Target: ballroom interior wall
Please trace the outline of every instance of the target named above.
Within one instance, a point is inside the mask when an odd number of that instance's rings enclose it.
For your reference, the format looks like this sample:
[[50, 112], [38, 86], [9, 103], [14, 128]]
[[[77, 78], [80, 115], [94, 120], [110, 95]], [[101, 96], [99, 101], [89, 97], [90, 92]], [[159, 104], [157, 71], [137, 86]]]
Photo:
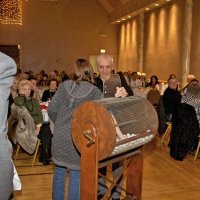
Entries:
[[139, 19], [137, 16], [136, 18], [120, 25], [119, 42], [119, 46], [118, 65], [118, 70], [125, 71], [129, 71], [129, 70], [133, 71], [137, 71], [138, 61], [138, 42], [139, 38], [138, 31], [139, 33], [138, 27]]
[[192, 34], [191, 52], [190, 67], [190, 73], [195, 75], [197, 79], [199, 79], [200, 81], [200, 14], [199, 10], [200, 6], [200, 1], [198, 0], [194, 0], [193, 7], [193, 17]]
[[[155, 8], [155, 9], [145, 13], [144, 22], [144, 56], [143, 71], [146, 72], [148, 77], [154, 74], [158, 75], [159, 79], [163, 79], [166, 80], [171, 73], [176, 74], [179, 81], [181, 80], [182, 66], [181, 67], [182, 53], [183, 29], [184, 11], [185, 7], [183, 0], [177, 0], [159, 8]], [[199, 24], [200, 14], [199, 10], [200, 4], [200, 0], [193, 0], [194, 4], [193, 9], [193, 18], [191, 52], [191, 56], [190, 73], [195, 74], [197, 78], [200, 78], [200, 71], [198, 70], [198, 66], [200, 62], [200, 22]], [[133, 45], [135, 49], [128, 53], [128, 49], [121, 50], [120, 44], [123, 43], [122, 39], [128, 37], [121, 34], [119, 38], [119, 51], [118, 60], [119, 65], [118, 68], [127, 71], [138, 71], [138, 40], [135, 41]], [[120, 25], [120, 33], [124, 32], [123, 31], [123, 27], [126, 27], [127, 22]], [[132, 37], [136, 34], [138, 34], [138, 28], [131, 34], [135, 34]], [[136, 28], [138, 25], [138, 20], [136, 19], [131, 20], [137, 22]], [[126, 65], [120, 64], [125, 63]]]
[[154, 74], [158, 76], [161, 80], [167, 80], [170, 74], [176, 74], [179, 81], [181, 77], [181, 57], [182, 39], [184, 4], [182, 0], [180, 0], [173, 3], [165, 6], [148, 13], [145, 15], [144, 36], [145, 34], [144, 41], [144, 72], [146, 72], [149, 77]]
[[33, 70], [37, 73], [41, 69], [47, 70], [48, 72], [55, 69], [60, 70], [66, 69], [70, 73], [75, 60], [79, 57], [88, 58], [89, 54], [98, 54], [100, 48], [104, 48], [108, 52], [114, 55], [117, 55], [118, 44], [118, 29], [116, 25], [110, 25], [109, 16], [100, 4], [95, 0], [86, 0], [88, 1], [76, 0], [71, 1], [67, 0], [64, 0], [53, 3], [54, 2], [47, 2], [31, 0], [27, 1], [23, 0], [23, 26], [15, 25], [6, 25], [0, 24], [0, 44], [21, 44], [21, 68], [24, 70]]

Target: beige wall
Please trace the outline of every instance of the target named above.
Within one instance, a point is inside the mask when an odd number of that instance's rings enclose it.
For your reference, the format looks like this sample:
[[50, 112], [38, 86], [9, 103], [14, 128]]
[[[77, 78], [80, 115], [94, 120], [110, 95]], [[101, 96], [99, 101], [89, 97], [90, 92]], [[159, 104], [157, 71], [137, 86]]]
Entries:
[[[166, 80], [171, 73], [176, 74], [179, 81], [181, 80], [182, 67], [181, 66], [181, 60], [183, 33], [184, 7], [184, 0], [178, 0], [159, 8], [155, 9], [145, 14], [144, 27], [144, 72], [146, 72], [148, 77], [154, 74], [158, 75], [159, 79], [163, 79]], [[200, 0], [194, 0], [192, 40], [191, 51], [191, 62], [190, 73], [195, 74], [200, 79], [200, 71], [198, 67], [200, 62], [200, 22], [199, 24], [200, 14], [199, 10], [200, 4]], [[126, 63], [127, 68], [124, 68], [123, 65], [119, 66], [119, 69], [124, 69], [134, 71], [137, 69], [138, 58], [137, 57], [138, 50], [137, 41], [134, 44], [134, 49], [130, 52], [126, 52], [129, 50], [120, 51], [118, 56], [119, 60], [119, 63]], [[123, 26], [126, 26], [126, 23], [121, 25], [120, 31], [123, 32]], [[126, 59], [127, 55], [132, 55], [128, 60]], [[122, 41], [124, 36], [120, 38], [120, 45]]]
[[[23, 0], [23, 26], [13, 25], [0, 25], [0, 44], [20, 44], [22, 53], [21, 66], [22, 70], [33, 70], [37, 73], [41, 68], [50, 71], [55, 69], [60, 70], [66, 69], [69, 73], [70, 72], [76, 58], [81, 57], [88, 58], [90, 54], [98, 54], [100, 48], [105, 48], [110, 54], [117, 54], [118, 32], [116, 26], [109, 23], [109, 18], [106, 12], [96, 0], [89, 0], [85, 1], [81, 0], [72, 0], [74, 1], [63, 0], [56, 3], [37, 1], [27, 1]], [[100, 37], [98, 33], [105, 33], [107, 37]]]
[[200, 81], [200, 10], [199, 12], [200, 5], [200, 1], [198, 0], [194, 0], [193, 7], [194, 14], [193, 17], [192, 37], [191, 50], [191, 60], [190, 69], [190, 73], [195, 75], [197, 79], [199, 79]]
[[176, 74], [179, 81], [181, 77], [181, 64], [182, 30], [182, 17], [184, 10], [183, 11], [184, 6], [182, 0], [175, 3], [171, 4], [156, 10], [145, 15], [145, 29], [144, 52], [144, 71], [147, 73], [149, 77], [155, 73], [159, 79], [167, 80], [170, 74]]
[[118, 70], [125, 71], [129, 71], [130, 69], [133, 71], [137, 71], [138, 67], [138, 38], [139, 40], [138, 33], [138, 17], [136, 17], [136, 18], [125, 23], [120, 26], [120, 34], [119, 39], [120, 37], [119, 43], [119, 47], [118, 66]]

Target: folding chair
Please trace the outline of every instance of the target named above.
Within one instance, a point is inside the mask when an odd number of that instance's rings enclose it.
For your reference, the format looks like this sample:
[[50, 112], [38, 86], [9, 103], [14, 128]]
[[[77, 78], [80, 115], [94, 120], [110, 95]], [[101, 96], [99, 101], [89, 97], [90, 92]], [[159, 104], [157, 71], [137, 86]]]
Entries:
[[[34, 166], [38, 151], [39, 147], [41, 143], [41, 142], [38, 138], [36, 145], [36, 147], [34, 153], [32, 162], [31, 166], [33, 167]], [[15, 162], [17, 159], [20, 148], [20, 144], [17, 144], [17, 147], [14, 159]]]

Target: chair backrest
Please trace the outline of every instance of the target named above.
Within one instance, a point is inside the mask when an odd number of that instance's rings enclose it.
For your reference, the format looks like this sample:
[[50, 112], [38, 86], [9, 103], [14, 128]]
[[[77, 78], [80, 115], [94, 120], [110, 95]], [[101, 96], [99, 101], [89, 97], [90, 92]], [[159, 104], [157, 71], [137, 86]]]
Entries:
[[147, 100], [149, 100], [155, 107], [157, 105], [160, 98], [160, 92], [155, 88], [151, 89], [147, 94]]
[[160, 96], [160, 98], [158, 102], [157, 109], [159, 123], [158, 128], [158, 133], [161, 134], [165, 132], [166, 126], [166, 122], [165, 111], [163, 99], [163, 96]]

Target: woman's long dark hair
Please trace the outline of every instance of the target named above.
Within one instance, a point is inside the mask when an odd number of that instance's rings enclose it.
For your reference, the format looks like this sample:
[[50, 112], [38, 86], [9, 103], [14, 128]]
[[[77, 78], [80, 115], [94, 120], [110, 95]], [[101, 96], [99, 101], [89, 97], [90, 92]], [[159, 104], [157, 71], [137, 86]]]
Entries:
[[156, 84], [159, 84], [158, 79], [159, 78], [155, 75], [153, 75], [152, 77], [151, 75], [150, 81], [148, 85], [151, 86], [152, 86], [152, 81], [154, 77], [156, 81], [155, 85]]

